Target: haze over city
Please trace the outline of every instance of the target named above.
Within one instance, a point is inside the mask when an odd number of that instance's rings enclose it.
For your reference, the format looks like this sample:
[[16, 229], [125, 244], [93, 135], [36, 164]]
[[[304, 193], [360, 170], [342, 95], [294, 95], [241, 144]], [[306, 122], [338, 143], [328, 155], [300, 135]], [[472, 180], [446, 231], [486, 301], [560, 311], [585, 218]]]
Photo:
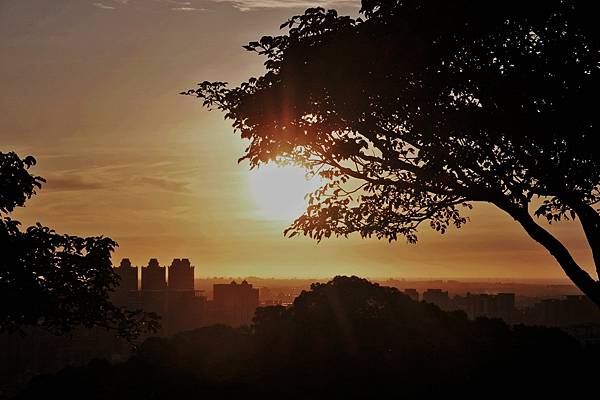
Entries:
[[[416, 245], [372, 239], [327, 239], [319, 243], [304, 237], [284, 238], [282, 232], [305, 207], [303, 193], [316, 188], [316, 182], [305, 183], [302, 170], [292, 166], [280, 170], [269, 165], [249, 172], [247, 162], [236, 163], [247, 145], [231, 132], [231, 126], [220, 113], [212, 113], [178, 92], [202, 80], [225, 81], [235, 84], [262, 72], [264, 59], [240, 48], [262, 34], [275, 34], [283, 21], [314, 3], [337, 8], [340, 14], [358, 15], [358, 1], [169, 1], [5, 0], [0, 2], [0, 75], [2, 79], [0, 134], [3, 146], [22, 155], [33, 154], [38, 162], [33, 171], [47, 180], [39, 194], [13, 215], [27, 225], [38, 221], [60, 232], [81, 235], [106, 235], [119, 243], [112, 261], [127, 257], [137, 265], [145, 265], [152, 256], [166, 264], [176, 257], [189, 257], [196, 264], [196, 276], [327, 277], [345, 273], [371, 277], [513, 279], [565, 279], [563, 272], [546, 250], [531, 239], [507, 214], [482, 203], [469, 213], [471, 221], [459, 230], [451, 228], [443, 236], [423, 225]], [[577, 261], [591, 273], [591, 255], [578, 223], [567, 222], [549, 227], [568, 246]]]

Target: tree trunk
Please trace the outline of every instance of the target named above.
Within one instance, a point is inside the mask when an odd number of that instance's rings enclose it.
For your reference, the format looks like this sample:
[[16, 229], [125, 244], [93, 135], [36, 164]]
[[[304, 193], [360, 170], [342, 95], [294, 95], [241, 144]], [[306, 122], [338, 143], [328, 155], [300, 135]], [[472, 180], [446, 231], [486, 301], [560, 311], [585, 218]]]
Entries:
[[557, 261], [565, 273], [576, 286], [591, 300], [600, 308], [600, 282], [596, 281], [584, 270], [578, 265], [564, 245], [549, 232], [535, 222], [527, 210], [518, 207], [510, 203], [498, 201], [493, 203], [512, 216], [525, 230], [529, 236], [546, 248], [549, 252]]
[[567, 204], [578, 216], [587, 240], [592, 252], [593, 259], [595, 264], [598, 279], [600, 279], [600, 216], [592, 206], [580, 201], [569, 201]]

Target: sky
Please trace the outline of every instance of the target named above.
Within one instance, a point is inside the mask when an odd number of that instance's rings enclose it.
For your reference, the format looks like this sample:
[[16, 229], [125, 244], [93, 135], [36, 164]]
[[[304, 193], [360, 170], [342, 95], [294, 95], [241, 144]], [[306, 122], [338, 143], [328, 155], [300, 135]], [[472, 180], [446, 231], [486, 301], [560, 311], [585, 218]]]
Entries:
[[[106, 235], [120, 243], [113, 260], [127, 257], [141, 267], [153, 256], [168, 265], [173, 258], [188, 257], [195, 266], [197, 276], [327, 277], [339, 274], [399, 278], [462, 278], [563, 279], [559, 266], [506, 215], [485, 204], [476, 204], [467, 226], [441, 235], [427, 228], [422, 229], [418, 245], [356, 238], [325, 240], [319, 244], [305, 237], [284, 238], [283, 231], [291, 221], [291, 214], [268, 211], [288, 203], [303, 204], [298, 190], [285, 190], [286, 197], [278, 200], [282, 179], [270, 173], [248, 171], [248, 165], [236, 163], [245, 146], [219, 112], [205, 110], [197, 100], [177, 94], [204, 80], [221, 80], [235, 84], [263, 72], [261, 57], [243, 50], [241, 46], [264, 35], [277, 34], [281, 22], [313, 5], [337, 8], [340, 13], [357, 15], [358, 3], [350, 0], [311, 1], [297, 0], [103, 0], [0, 0], [0, 151], [16, 150], [21, 156], [34, 155], [39, 162], [32, 172], [48, 179], [41, 192], [13, 215], [26, 225], [41, 222], [59, 232], [87, 236]], [[591, 265], [591, 258], [578, 223], [563, 223], [550, 227], [583, 265]], [[306, 184], [292, 171], [282, 181], [301, 188]]]

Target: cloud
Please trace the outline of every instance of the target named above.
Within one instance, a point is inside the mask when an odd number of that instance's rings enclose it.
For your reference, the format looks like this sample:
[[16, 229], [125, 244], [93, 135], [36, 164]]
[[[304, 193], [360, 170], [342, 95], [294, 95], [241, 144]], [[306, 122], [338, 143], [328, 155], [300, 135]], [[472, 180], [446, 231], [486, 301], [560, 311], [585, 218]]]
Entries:
[[[147, 176], [147, 168], [140, 170], [138, 166], [118, 165], [88, 168], [83, 171], [65, 170], [46, 175], [47, 182], [43, 186], [43, 190], [49, 192], [82, 191], [102, 189], [115, 190], [125, 189], [130, 190], [135, 187], [142, 188], [153, 188], [170, 192], [185, 193], [190, 191], [188, 186], [190, 182], [179, 179], [175, 176], [182, 175], [189, 176], [189, 170], [183, 169], [179, 171], [177, 166], [172, 169], [165, 165], [162, 166], [163, 171], [156, 171], [154, 176]], [[164, 176], [156, 176], [162, 174]]]
[[171, 10], [176, 11], [205, 11], [206, 9], [193, 6], [191, 1], [166, 0], [166, 2], [171, 4], [174, 5], [171, 9]]
[[148, 184], [150, 185], [166, 191], [177, 192], [185, 192], [189, 191], [188, 187], [187, 187], [189, 183], [169, 179], [149, 177], [139, 177], [137, 180], [142, 183]]
[[235, 7], [242, 11], [250, 11], [259, 9], [274, 8], [306, 8], [319, 6], [325, 8], [348, 7], [352, 7], [356, 8], [360, 7], [360, 0], [316, 0], [312, 1], [308, 0], [210, 0], [219, 3], [230, 3]]
[[96, 2], [97, 3], [93, 3], [93, 7], [94, 6], [101, 9], [108, 10], [114, 10], [117, 8], [111, 5], [107, 5], [102, 3]]
[[76, 191], [89, 190], [102, 189], [106, 187], [106, 184], [99, 181], [89, 179], [76, 175], [65, 174], [63, 175], [56, 175], [47, 177], [47, 182], [43, 186], [44, 191], [58, 192], [61, 191]]
[[171, 10], [176, 11], [203, 11], [204, 9], [195, 8], [195, 7], [182, 6], [180, 7], [175, 7], [171, 8]]
[[129, 0], [106, 0], [103, 2], [95, 2], [91, 4], [98, 8], [106, 10], [114, 10], [133, 5], [151, 7], [156, 7], [173, 11], [205, 11], [205, 9], [194, 5], [192, 1], [166, 0], [155, 0], [151, 2], [148, 0], [139, 0], [135, 1]]
[[[262, 9], [289, 8], [296, 8], [303, 9], [311, 7], [319, 6], [327, 8], [346, 7], [351, 7], [358, 8], [361, 0], [265, 0], [206, 0], [213, 3], [219, 3], [230, 4], [241, 11], [249, 11]], [[167, 8], [172, 11], [188, 12], [191, 11], [205, 11], [206, 9], [198, 6], [198, 0], [189, 1], [169, 0], [154, 0], [153, 4]], [[147, 0], [140, 0], [136, 1], [126, 0], [106, 0], [103, 2], [97, 2], [93, 3], [94, 6], [106, 10], [114, 10], [134, 3], [140, 5], [146, 3], [151, 3]]]

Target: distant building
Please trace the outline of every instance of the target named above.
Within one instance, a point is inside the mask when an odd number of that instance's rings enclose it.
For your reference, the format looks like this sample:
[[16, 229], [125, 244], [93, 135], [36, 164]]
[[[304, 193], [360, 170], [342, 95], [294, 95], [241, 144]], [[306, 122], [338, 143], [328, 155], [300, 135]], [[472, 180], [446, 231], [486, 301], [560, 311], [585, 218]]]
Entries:
[[161, 317], [161, 330], [158, 334], [165, 335], [169, 333], [168, 324], [164, 322], [167, 320], [169, 308], [168, 304], [166, 276], [166, 268], [161, 266], [156, 258], [151, 258], [146, 267], [141, 268], [141, 291], [139, 294], [139, 304], [144, 311], [156, 313]]
[[455, 308], [460, 309], [466, 312], [468, 317], [472, 319], [483, 316], [493, 318], [499, 318], [503, 319], [507, 322], [512, 322], [516, 316], [515, 299], [515, 293], [500, 293], [495, 295], [489, 294], [472, 294], [468, 293], [465, 297], [456, 296], [454, 300]]
[[124, 258], [117, 267], [114, 268], [115, 273], [119, 276], [119, 284], [111, 294], [110, 296], [112, 301], [119, 306], [125, 306], [131, 308], [132, 298], [137, 295], [138, 287], [138, 268], [133, 266], [128, 258]]
[[501, 318], [508, 322], [512, 322], [517, 317], [516, 302], [516, 297], [515, 293], [498, 293], [495, 297], [495, 302], [493, 311], [497, 317]]
[[123, 258], [120, 263], [119, 267], [115, 268], [116, 273], [119, 275], [120, 279], [119, 285], [117, 289], [118, 290], [126, 292], [138, 290], [138, 268], [132, 265], [131, 261], [127, 258]]
[[158, 260], [154, 258], [150, 259], [146, 267], [141, 268], [141, 290], [138, 289], [138, 268], [132, 266], [130, 260], [125, 258], [115, 270], [121, 278], [120, 285], [111, 296], [112, 300], [117, 304], [133, 310], [140, 309], [158, 314], [160, 318], [161, 328], [158, 335], [170, 335], [180, 331], [194, 329], [207, 324], [207, 301], [202, 292], [194, 289], [194, 267], [187, 258], [175, 258], [168, 269], [168, 282], [167, 278], [167, 268], [161, 267]]
[[202, 295], [200, 291], [190, 290], [169, 290], [167, 293], [167, 305], [166, 314], [163, 321], [165, 334], [170, 335], [179, 332], [198, 328], [206, 324], [206, 298]]
[[161, 267], [158, 262], [159, 261], [155, 258], [150, 259], [147, 267], [142, 268], [142, 281], [141, 285], [142, 291], [150, 291], [165, 290], [167, 289], [166, 276], [166, 271], [165, 267]]
[[562, 299], [545, 299], [538, 303], [526, 313], [525, 319], [525, 323], [530, 324], [563, 327], [587, 324], [600, 324], [600, 311], [594, 303], [585, 296], [577, 295], [569, 295]]
[[182, 259], [175, 258], [168, 270], [168, 290], [194, 290], [194, 271], [195, 267], [190, 265], [190, 260], [186, 258]]
[[272, 296], [271, 291], [268, 287], [261, 287], [259, 290], [259, 301], [261, 305], [273, 305], [276, 303], [272, 300]]
[[423, 301], [430, 303], [432, 303], [436, 305], [442, 309], [446, 310], [450, 308], [450, 299], [447, 291], [442, 291], [442, 289], [427, 289], [423, 294]]
[[240, 285], [234, 281], [229, 284], [217, 284], [213, 285], [213, 314], [217, 323], [221, 323], [233, 326], [237, 326], [250, 324], [257, 308], [259, 304], [259, 290], [244, 280]]
[[418, 302], [419, 300], [419, 292], [415, 289], [412, 288], [408, 288], [404, 290], [404, 294], [408, 296], [413, 300]]

